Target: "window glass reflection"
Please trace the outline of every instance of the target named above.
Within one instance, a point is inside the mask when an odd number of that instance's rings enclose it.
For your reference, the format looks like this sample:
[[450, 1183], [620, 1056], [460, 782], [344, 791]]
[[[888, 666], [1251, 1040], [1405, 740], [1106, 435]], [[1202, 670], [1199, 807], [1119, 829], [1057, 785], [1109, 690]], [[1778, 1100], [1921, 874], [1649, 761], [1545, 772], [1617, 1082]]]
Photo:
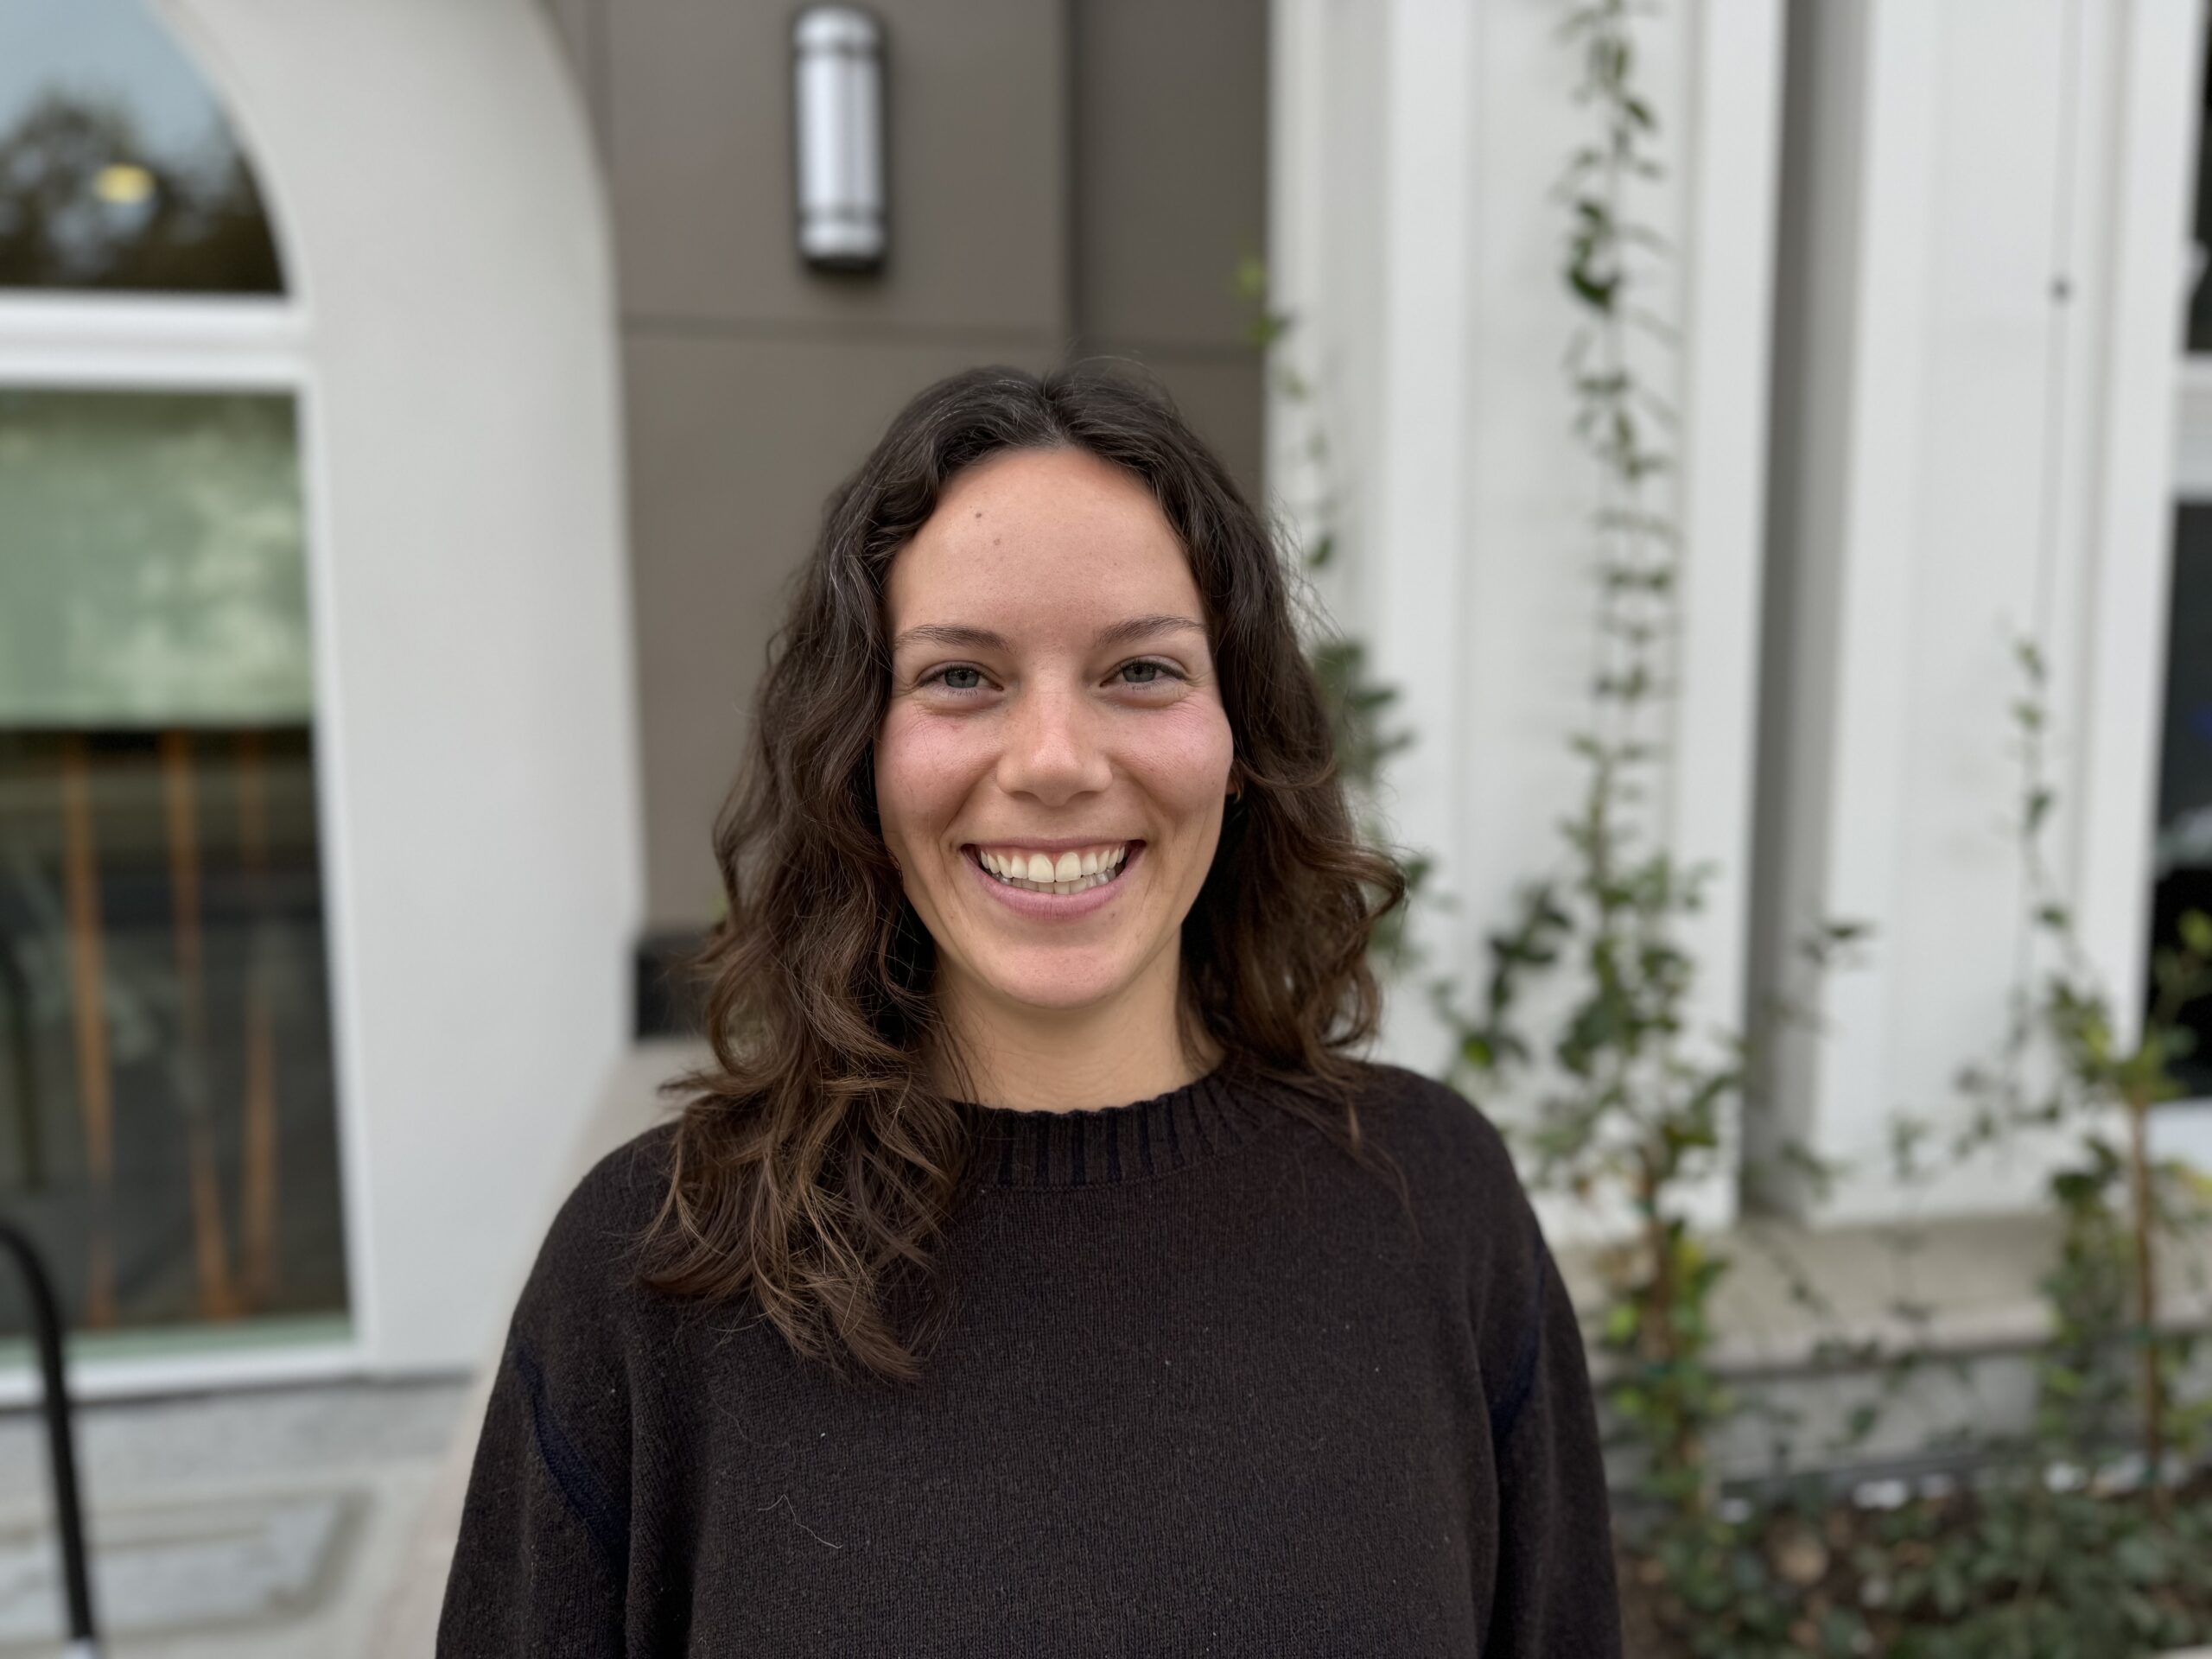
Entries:
[[287, 395], [71, 392], [0, 390], [0, 723], [57, 726], [303, 721], [311, 705], [305, 561], [292, 401]]
[[[292, 400], [283, 396], [52, 392], [0, 391], [0, 1207], [31, 1230], [56, 1274], [72, 1321], [94, 1330], [201, 1325], [258, 1316], [342, 1315], [346, 1293], [315, 791], [305, 558]], [[0, 1337], [20, 1332], [16, 1302], [0, 1297]]]
[[232, 125], [206, 83], [141, 0], [0, 0], [0, 287], [251, 294], [283, 292], [285, 284], [257, 185]]
[[[2212, 911], [2212, 505], [2189, 504], [2179, 508], [2174, 544], [2171, 615], [2159, 770], [2152, 931], [2154, 944], [2177, 945], [2179, 918], [2189, 909]], [[2196, 1033], [2196, 1052], [2175, 1068], [2195, 1097], [2212, 1097], [2212, 1007], [2202, 1001], [2183, 1017]]]

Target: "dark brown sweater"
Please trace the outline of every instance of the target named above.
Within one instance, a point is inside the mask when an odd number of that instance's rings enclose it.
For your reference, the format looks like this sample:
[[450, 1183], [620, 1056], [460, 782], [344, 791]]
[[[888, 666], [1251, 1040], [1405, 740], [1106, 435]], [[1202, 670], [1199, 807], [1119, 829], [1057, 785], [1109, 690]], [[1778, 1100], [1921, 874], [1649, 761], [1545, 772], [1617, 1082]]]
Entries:
[[755, 1307], [672, 1303], [631, 1284], [626, 1248], [658, 1200], [671, 1130], [656, 1127], [598, 1163], [559, 1211], [516, 1310], [474, 1463], [438, 1638], [440, 1656], [782, 1655], [954, 1656], [1484, 1656], [1484, 1659], [1612, 1659], [1621, 1643], [1599, 1440], [1584, 1351], [1567, 1294], [1498, 1133], [1462, 1096], [1407, 1069], [1367, 1065], [1363, 1123], [1406, 1171], [1419, 1239], [1395, 1192], [1261, 1088], [1231, 1088], [1217, 1074], [1147, 1102], [1075, 1114], [972, 1109], [985, 1136], [980, 1182], [950, 1221], [946, 1243], [957, 1308], [912, 1391], [845, 1387], [798, 1362]]

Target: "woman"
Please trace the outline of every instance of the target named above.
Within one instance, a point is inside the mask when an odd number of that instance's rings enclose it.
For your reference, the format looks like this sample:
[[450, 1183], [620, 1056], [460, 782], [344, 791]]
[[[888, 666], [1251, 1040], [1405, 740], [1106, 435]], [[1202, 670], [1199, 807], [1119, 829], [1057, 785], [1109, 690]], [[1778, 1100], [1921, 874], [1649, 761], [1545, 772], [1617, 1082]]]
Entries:
[[920, 394], [836, 495], [757, 693], [749, 760], [717, 829], [728, 914], [706, 956], [713, 1064], [683, 1081], [684, 1111], [601, 1161], [560, 1210], [518, 1304], [478, 1450], [439, 1636], [446, 1655], [674, 1654], [1615, 1656], [1620, 1646], [1605, 1488], [1585, 1356], [1565, 1290], [1497, 1130], [1448, 1087], [1346, 1052], [1376, 1033], [1370, 932], [1406, 893], [1395, 865], [1357, 844], [1278, 553], [1222, 466], [1159, 396], [1109, 374], [959, 374]]

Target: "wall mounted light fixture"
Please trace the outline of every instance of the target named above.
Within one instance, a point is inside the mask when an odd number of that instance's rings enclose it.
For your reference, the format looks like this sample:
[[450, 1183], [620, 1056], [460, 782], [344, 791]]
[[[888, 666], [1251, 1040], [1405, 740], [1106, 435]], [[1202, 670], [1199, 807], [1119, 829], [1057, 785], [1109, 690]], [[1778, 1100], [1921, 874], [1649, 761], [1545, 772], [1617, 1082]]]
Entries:
[[816, 3], [799, 10], [793, 22], [795, 141], [798, 246], [803, 257], [812, 266], [846, 270], [873, 270], [882, 265], [887, 245], [883, 115], [883, 30], [879, 20], [857, 6]]

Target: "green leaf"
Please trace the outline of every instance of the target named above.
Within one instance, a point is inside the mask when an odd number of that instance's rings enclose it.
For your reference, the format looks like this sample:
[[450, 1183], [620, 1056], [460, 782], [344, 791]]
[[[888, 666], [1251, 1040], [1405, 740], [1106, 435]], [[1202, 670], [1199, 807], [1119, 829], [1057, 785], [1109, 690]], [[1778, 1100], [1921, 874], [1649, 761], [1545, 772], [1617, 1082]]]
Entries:
[[2112, 1561], [2131, 1580], [2138, 1584], [2155, 1585], [2163, 1581], [2168, 1574], [2169, 1564], [2164, 1552], [2152, 1538], [2140, 1535], [2132, 1535], [2121, 1538], [2112, 1548]]

